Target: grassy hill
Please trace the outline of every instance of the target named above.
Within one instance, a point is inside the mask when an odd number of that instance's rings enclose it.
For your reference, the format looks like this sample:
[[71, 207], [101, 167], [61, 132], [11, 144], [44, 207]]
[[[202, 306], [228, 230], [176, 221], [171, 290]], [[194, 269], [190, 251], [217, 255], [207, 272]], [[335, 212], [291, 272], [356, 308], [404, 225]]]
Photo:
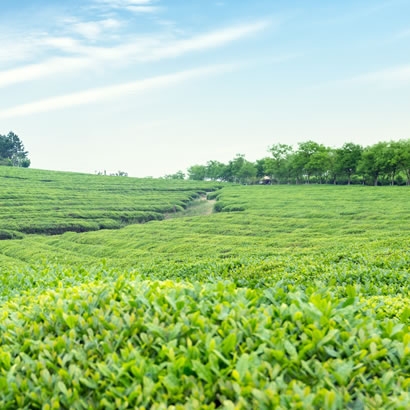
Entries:
[[0, 221], [0, 239], [20, 238], [24, 234], [60, 234], [67, 231], [82, 232], [103, 229], [117, 229], [129, 224], [163, 219], [165, 213], [178, 211], [184, 209], [190, 201], [207, 191], [213, 190], [219, 185], [214, 183], [152, 179], [142, 179], [46, 171], [8, 167], [0, 167], [0, 190], [1, 194]]
[[[97, 176], [30, 170], [2, 169], [2, 227], [21, 239], [0, 240], [0, 318], [0, 408], [228, 408], [368, 409], [373, 408], [409, 409], [410, 405], [410, 253], [409, 190], [403, 187], [318, 186], [241, 186]], [[144, 212], [155, 217], [147, 223], [131, 224], [145, 219], [127, 218], [127, 212]], [[36, 227], [65, 226], [61, 235], [43, 235], [58, 232], [48, 229], [30, 230], [30, 219]], [[77, 229], [73, 220], [96, 225], [91, 229]], [[104, 229], [103, 220], [111, 220], [116, 230]], [[194, 200], [207, 192], [209, 202]]]

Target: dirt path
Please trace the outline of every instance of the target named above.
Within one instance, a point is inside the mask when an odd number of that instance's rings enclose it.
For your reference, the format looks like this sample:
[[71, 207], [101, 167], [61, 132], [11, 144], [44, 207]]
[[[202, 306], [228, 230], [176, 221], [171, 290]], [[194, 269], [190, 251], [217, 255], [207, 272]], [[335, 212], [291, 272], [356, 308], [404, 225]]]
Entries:
[[190, 203], [186, 209], [180, 212], [173, 213], [169, 213], [165, 215], [165, 219], [170, 219], [175, 218], [195, 216], [208, 215], [212, 214], [213, 212], [214, 205], [216, 201], [214, 200], [207, 200], [205, 196], [201, 196], [200, 198], [195, 200]]

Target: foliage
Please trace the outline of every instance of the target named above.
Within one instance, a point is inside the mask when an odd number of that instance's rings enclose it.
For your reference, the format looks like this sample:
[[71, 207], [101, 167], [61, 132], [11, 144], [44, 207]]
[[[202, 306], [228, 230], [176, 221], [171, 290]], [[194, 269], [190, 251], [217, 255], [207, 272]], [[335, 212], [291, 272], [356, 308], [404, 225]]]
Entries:
[[218, 180], [220, 181], [224, 180], [224, 178], [226, 171], [226, 165], [218, 161], [212, 160], [207, 162], [206, 167], [206, 178], [216, 181]]
[[24, 150], [24, 145], [18, 136], [14, 133], [10, 131], [7, 135], [0, 135], [0, 165], [8, 165], [26, 168], [30, 167], [30, 161], [27, 156], [28, 152]]
[[277, 184], [286, 183], [328, 183], [337, 184], [398, 185], [405, 184], [410, 185], [410, 140], [382, 142], [364, 148], [360, 145], [348, 142], [339, 148], [326, 147], [313, 141], [300, 142], [296, 150], [286, 144], [277, 143], [268, 148], [271, 156], [257, 160], [253, 163], [246, 160], [244, 154], [239, 154], [226, 165], [217, 161], [210, 161], [205, 165], [194, 165], [188, 169], [189, 178], [195, 180], [202, 180], [206, 179], [224, 181], [245, 184], [260, 182], [265, 176], [269, 176], [272, 182]]
[[127, 178], [115, 178], [103, 176], [11, 168], [0, 168], [0, 187], [2, 194], [2, 206], [0, 210], [0, 230], [17, 236], [22, 233], [33, 234], [59, 234], [69, 231], [80, 232], [103, 229], [117, 229], [129, 224], [163, 219], [165, 213], [183, 209], [194, 199], [206, 191], [210, 191], [218, 187], [216, 183]]
[[409, 325], [399, 321], [376, 319], [356, 298], [339, 299], [323, 292], [303, 293], [286, 293], [279, 287], [262, 290], [238, 289], [228, 281], [212, 284], [145, 281], [121, 277], [108, 283], [95, 283], [45, 292], [39, 296], [26, 295], [4, 304], [0, 311], [2, 322], [0, 357], [0, 402], [3, 409], [31, 407], [79, 409], [96, 408], [162, 408], [172, 406], [179, 408], [305, 408], [389, 407], [404, 408], [410, 404], [409, 386], [410, 356]]
[[336, 150], [336, 163], [335, 167], [336, 169], [336, 173], [341, 173], [348, 177], [348, 185], [350, 185], [352, 175], [356, 173], [363, 153], [363, 149], [360, 145], [351, 143], [345, 143], [342, 147]]
[[[0, 241], [0, 407], [5, 409], [24, 408], [116, 409], [136, 408], [313, 409], [380, 408], [405, 409], [410, 407], [410, 247], [408, 215], [410, 211], [407, 188], [311, 185], [248, 186], [190, 181], [138, 180], [6, 168], [8, 189], [19, 193], [17, 197], [5, 196], [1, 205], [9, 210], [5, 219], [17, 221], [31, 210], [22, 204], [41, 202], [35, 192], [43, 190], [44, 215], [58, 205], [47, 202], [56, 194], [58, 202], [88, 212], [99, 210], [112, 213], [111, 203], [138, 209], [158, 213], [168, 198], [168, 206], [181, 206], [179, 217], [129, 225], [120, 229], [47, 236], [25, 234], [21, 239]], [[221, 212], [205, 215], [188, 212], [193, 198], [201, 196], [194, 204], [213, 206], [204, 200], [204, 191], [214, 189], [207, 196]], [[52, 213], [41, 221], [51, 227], [58, 217]], [[76, 190], [79, 184], [89, 189]]]
[[268, 149], [273, 158], [266, 159], [264, 170], [264, 174], [268, 175], [274, 178], [278, 183], [287, 176], [288, 169], [289, 165], [287, 160], [289, 155], [292, 151], [292, 147], [286, 144], [274, 144]]
[[202, 165], [194, 165], [189, 168], [188, 169], [188, 178], [191, 180], [203, 181], [205, 179], [206, 175], [206, 167]]
[[110, 174], [110, 176], [120, 176], [127, 177], [128, 175], [128, 173], [124, 171], [118, 170], [120, 171], [118, 171], [115, 173]]
[[185, 174], [181, 171], [177, 171], [177, 172], [173, 174], [169, 174], [164, 176], [164, 179], [179, 180], [184, 180], [185, 178]]

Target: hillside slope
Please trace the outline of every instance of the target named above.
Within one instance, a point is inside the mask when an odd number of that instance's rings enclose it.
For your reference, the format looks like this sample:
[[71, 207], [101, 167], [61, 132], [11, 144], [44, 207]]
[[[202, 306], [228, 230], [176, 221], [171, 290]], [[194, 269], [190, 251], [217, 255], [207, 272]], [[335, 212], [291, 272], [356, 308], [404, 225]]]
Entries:
[[[25, 234], [22, 239], [0, 241], [0, 407], [5, 409], [26, 408], [63, 409], [131, 409], [136, 408], [169, 409], [347, 409], [410, 409], [410, 252], [409, 191], [405, 188], [387, 187], [275, 186], [226, 186], [207, 195], [217, 212], [209, 213], [209, 203], [202, 200], [195, 203], [200, 209], [205, 203], [206, 213], [190, 207], [176, 217], [125, 226], [121, 229], [56, 235]], [[116, 177], [113, 186], [92, 203], [102, 208], [114, 200], [121, 206]], [[160, 202], [174, 204], [174, 190], [160, 191]], [[183, 181], [178, 192], [194, 197], [200, 193]], [[155, 186], [165, 181], [147, 181], [143, 192], [155, 193]], [[77, 192], [77, 203], [87, 204], [86, 189]], [[9, 214], [19, 221], [19, 207], [8, 207]], [[134, 198], [136, 208], [144, 202], [145, 194]]]
[[163, 219], [165, 213], [179, 211], [185, 208], [189, 202], [200, 195], [217, 188], [219, 184], [202, 182], [130, 178], [16, 168], [10, 167], [0, 167], [0, 239], [20, 238], [25, 234], [60, 234], [67, 231], [82, 232], [103, 229], [116, 229], [130, 224]]

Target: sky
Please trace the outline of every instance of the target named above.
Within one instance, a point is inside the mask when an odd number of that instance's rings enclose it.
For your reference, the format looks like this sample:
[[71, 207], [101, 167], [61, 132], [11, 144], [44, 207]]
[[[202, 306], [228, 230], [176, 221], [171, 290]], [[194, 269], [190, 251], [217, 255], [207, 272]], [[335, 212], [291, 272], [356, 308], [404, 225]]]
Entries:
[[287, 1], [283, 0], [36, 0], [0, 1], [0, 135], [15, 131], [28, 151], [32, 168], [93, 173], [123, 171], [134, 177], [161, 177], [213, 159], [225, 163], [242, 153], [250, 162], [268, 156], [268, 147], [277, 142], [291, 145], [310, 140], [333, 147], [353, 142], [366, 146], [377, 142], [410, 138], [410, 0]]

